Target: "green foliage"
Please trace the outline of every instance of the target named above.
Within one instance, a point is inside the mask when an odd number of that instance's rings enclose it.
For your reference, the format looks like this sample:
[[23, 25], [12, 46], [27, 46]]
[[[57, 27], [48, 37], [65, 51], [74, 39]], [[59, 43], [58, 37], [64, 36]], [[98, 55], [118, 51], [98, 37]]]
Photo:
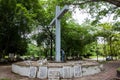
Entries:
[[107, 0], [103, 1], [105, 0], [70, 0], [62, 1], [64, 0], [59, 0], [60, 4], [58, 5], [67, 5], [65, 4], [70, 5], [76, 5], [73, 7], [78, 7], [79, 5], [79, 10], [83, 10], [83, 8], [85, 13], [89, 13], [91, 16], [93, 23], [92, 24], [94, 25], [98, 23], [99, 23], [99, 22], [103, 17], [112, 15], [113, 13], [114, 15], [114, 19], [116, 20], [120, 17], [119, 13], [120, 15], [120, 8], [118, 7], [120, 7], [119, 3], [120, 1], [116, 0], [112, 1]]
[[32, 44], [28, 44], [27, 53], [26, 55], [33, 56], [40, 56], [41, 52], [39, 48], [40, 47], [35, 46], [37, 45]]
[[85, 54], [84, 51], [85, 46], [93, 42], [94, 41], [94, 37], [93, 34], [92, 34], [89, 32], [90, 28], [89, 30], [90, 25], [89, 27], [86, 25], [87, 26], [83, 25], [79, 25], [75, 23], [72, 21], [70, 21], [68, 25], [64, 27], [62, 27], [62, 48], [65, 49], [66, 54], [69, 56], [75, 56], [84, 55]]
[[[43, 51], [45, 55], [46, 56], [53, 56], [54, 52], [54, 48], [55, 44], [54, 45], [55, 41], [55, 28], [53, 27], [54, 28], [49, 28], [48, 26], [52, 20], [55, 16], [55, 9], [56, 5], [60, 5], [62, 6], [60, 7], [65, 6], [60, 4], [61, 2], [61, 0], [60, 1], [60, 2], [55, 0], [49, 0], [47, 1], [42, 1], [42, 5], [44, 6], [44, 13], [43, 11], [44, 15], [45, 16], [39, 16], [37, 17], [41, 19], [38, 19], [39, 24], [40, 23], [41, 29], [40, 27], [41, 32], [39, 33], [37, 34], [39, 35], [34, 35], [34, 37], [33, 37], [37, 42], [38, 46], [43, 50], [45, 51]], [[66, 20], [67, 20], [66, 16], [64, 17], [63, 17], [62, 21], [64, 21], [62, 25], [66, 25]], [[41, 24], [42, 21], [44, 23]]]
[[92, 43], [85, 45], [84, 52], [83, 56], [84, 55], [89, 56], [95, 56], [96, 55], [96, 51], [97, 47], [95, 42], [92, 42]]
[[[43, 8], [44, 9], [41, 9], [39, 13], [41, 15], [37, 15], [37, 21], [41, 28], [41, 32], [37, 35], [34, 36], [34, 40], [35, 38], [38, 44], [41, 49], [45, 50], [45, 54], [48, 54], [49, 50], [53, 48], [54, 48], [54, 42], [55, 36], [54, 29], [55, 28], [51, 29], [45, 26], [47, 25], [51, 22], [55, 15], [54, 13], [55, 11], [55, 6], [58, 5], [61, 7], [62, 7], [66, 4], [82, 3], [86, 3], [84, 4], [79, 5], [81, 9], [87, 9], [85, 10], [91, 14], [94, 21], [93, 20], [93, 24], [96, 24], [103, 16], [107, 16], [108, 13], [112, 14], [111, 13], [118, 10], [118, 9], [115, 10], [113, 5], [107, 6], [110, 4], [103, 2], [90, 2], [87, 0], [76, 1], [72, 0], [65, 0], [67, 1], [59, 0], [60, 1], [52, 0], [45, 0], [47, 1], [42, 0], [40, 1], [39, 1]], [[71, 55], [79, 55], [79, 53], [81, 54], [85, 54], [84, 51], [84, 47], [89, 44], [90, 44], [96, 40], [96, 38], [98, 35], [97, 31], [100, 31], [97, 28], [99, 27], [94, 27], [94, 25], [89, 25], [91, 24], [85, 25], [86, 23], [81, 25], [81, 26], [71, 21], [69, 21], [69, 19], [71, 20], [71, 14], [69, 13], [63, 17], [61, 21], [62, 25], [62, 48], [64, 48], [66, 52], [67, 53]], [[89, 47], [87, 51], [94, 55], [96, 53], [94, 52], [90, 52]], [[108, 35], [109, 32], [105, 34], [103, 35]], [[66, 20], [68, 20], [68, 21], [66, 24]], [[102, 9], [101, 6], [104, 6]], [[46, 46], [46, 47], [44, 46], [45, 44]], [[53, 51], [52, 49], [51, 51]], [[100, 35], [100, 32], [99, 33]], [[101, 53], [101, 50], [100, 51]]]
[[113, 29], [116, 31], [120, 31], [120, 22], [116, 22], [114, 25]]
[[9, 80], [11, 79], [4, 78], [2, 79], [0, 79], [1, 80]]
[[32, 27], [35, 27], [37, 23], [35, 18], [38, 17], [35, 15], [38, 15], [37, 11], [39, 7], [39, 11], [41, 9], [38, 0], [35, 0], [33, 3], [32, 0], [27, 1], [23, 0], [0, 0], [0, 51], [3, 55], [7, 54], [6, 55], [10, 53], [14, 53], [22, 55], [22, 54], [26, 53], [27, 49], [27, 34], [29, 34], [30, 33], [32, 29], [35, 29]]
[[120, 67], [116, 69], [118, 70], [119, 71], [120, 71]]
[[116, 57], [116, 56], [120, 55], [120, 50], [119, 52], [120, 47], [119, 44], [119, 40], [120, 36], [119, 35], [119, 30], [118, 32], [119, 28], [116, 27], [118, 26], [113, 24], [107, 23], [105, 23], [103, 24], [98, 25], [102, 28], [99, 30], [99, 31], [97, 36], [101, 36], [105, 39], [104, 40], [105, 43], [101, 45], [100, 50], [101, 48], [100, 52], [101, 50], [102, 55], [107, 56], [112, 56]]
[[[116, 51], [115, 55], [120, 53], [119, 49], [119, 38], [119, 34], [114, 32], [115, 30], [119, 31], [119, 21], [114, 24], [115, 25], [109, 24], [107, 23], [98, 25], [98, 27], [95, 27], [95, 24], [101, 19], [109, 14], [115, 14], [114, 19], [118, 19], [119, 18], [120, 10], [115, 6], [109, 4], [102, 1], [97, 2], [85, 0], [33, 0], [0, 0], [0, 51], [1, 55], [7, 55], [10, 53], [14, 53], [22, 55], [26, 53], [26, 52], [30, 55], [34, 55], [34, 53], [38, 55], [40, 54], [39, 51], [41, 51], [46, 57], [47, 55], [48, 57], [49, 51], [51, 56], [54, 51], [55, 43], [54, 45], [55, 39], [55, 28], [49, 28], [48, 26], [49, 24], [55, 16], [54, 11], [55, 13], [55, 6], [57, 5], [61, 7], [61, 9], [64, 5], [69, 4], [67, 5], [71, 4], [80, 3], [79, 7], [80, 9], [84, 9], [91, 14], [93, 21], [91, 26], [91, 22], [86, 21], [85, 23], [81, 25], [77, 24], [73, 21], [71, 21], [71, 12], [67, 13], [62, 19], [61, 21], [62, 29], [62, 46], [68, 54], [66, 55], [76, 55], [74, 56], [81, 55], [93, 55], [95, 54], [95, 50], [96, 48], [93, 49], [94, 45], [96, 45], [92, 43], [96, 41], [96, 37], [101, 36], [105, 38], [107, 42], [106, 49], [110, 52], [106, 52], [112, 54]], [[37, 30], [39, 27], [40, 31], [40, 32], [34, 35], [34, 39], [37, 41], [39, 48], [36, 46], [32, 44], [28, 44], [28, 34]], [[98, 50], [102, 53], [104, 52], [100, 50]], [[114, 46], [118, 46], [116, 49]]]

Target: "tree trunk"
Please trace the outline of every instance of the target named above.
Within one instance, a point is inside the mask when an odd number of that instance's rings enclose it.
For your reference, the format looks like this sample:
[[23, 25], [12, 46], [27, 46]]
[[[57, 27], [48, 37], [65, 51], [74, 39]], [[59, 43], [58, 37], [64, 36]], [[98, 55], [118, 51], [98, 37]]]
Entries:
[[110, 55], [112, 58], [113, 60], [113, 54], [112, 43], [112, 37], [110, 37], [109, 42], [110, 51]]
[[52, 60], [52, 55], [53, 57], [52, 51], [53, 49], [52, 44], [53, 46], [52, 40], [52, 36], [51, 34], [50, 46], [51, 47], [50, 50], [50, 60]]

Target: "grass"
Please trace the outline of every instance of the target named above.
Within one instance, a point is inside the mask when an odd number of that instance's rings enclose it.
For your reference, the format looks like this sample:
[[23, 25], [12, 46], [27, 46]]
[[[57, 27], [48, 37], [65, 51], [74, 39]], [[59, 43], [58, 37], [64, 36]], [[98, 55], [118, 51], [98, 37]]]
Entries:
[[116, 69], [118, 70], [119, 71], [120, 71], [120, 67]]
[[11, 80], [7, 78], [3, 78], [1, 79], [0, 80]]
[[[90, 56], [90, 58], [97, 58], [97, 56]], [[103, 56], [98, 56], [98, 58], [103, 58]]]

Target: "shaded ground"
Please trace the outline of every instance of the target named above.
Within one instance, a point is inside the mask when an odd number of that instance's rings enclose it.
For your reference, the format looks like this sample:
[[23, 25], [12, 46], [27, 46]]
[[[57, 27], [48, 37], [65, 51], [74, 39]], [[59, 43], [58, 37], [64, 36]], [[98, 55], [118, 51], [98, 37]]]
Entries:
[[120, 61], [111, 61], [105, 64], [104, 65], [105, 70], [100, 73], [93, 75], [87, 76], [77, 79], [74, 80], [113, 80], [113, 78], [116, 78], [116, 70], [119, 66], [120, 68]]
[[[120, 67], [120, 61], [111, 61], [109, 62], [104, 64], [104, 66], [105, 70], [100, 73], [93, 75], [83, 77], [79, 78], [75, 78], [74, 80], [111, 80], [111, 79], [116, 77], [116, 68]], [[20, 76], [11, 72], [11, 65], [1, 65], [0, 68], [0, 79], [5, 78], [12, 80], [41, 80], [39, 79], [28, 79], [30, 78]]]

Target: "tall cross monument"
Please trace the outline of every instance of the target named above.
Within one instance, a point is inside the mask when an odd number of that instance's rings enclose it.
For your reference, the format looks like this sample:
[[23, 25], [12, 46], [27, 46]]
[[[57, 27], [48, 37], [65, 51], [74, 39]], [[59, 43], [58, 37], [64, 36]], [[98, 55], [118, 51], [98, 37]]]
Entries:
[[67, 5], [65, 6], [64, 7], [61, 11], [59, 6], [56, 6], [56, 16], [55, 17], [51, 22], [49, 26], [51, 26], [55, 25], [56, 27], [56, 34], [55, 32], [56, 36], [56, 40], [54, 41], [56, 41], [55, 46], [56, 44], [55, 51], [56, 49], [56, 54], [55, 58], [56, 62], [61, 62], [60, 55], [61, 57], [60, 53], [61, 45], [61, 29], [60, 20], [63, 15], [68, 11], [69, 7]]

